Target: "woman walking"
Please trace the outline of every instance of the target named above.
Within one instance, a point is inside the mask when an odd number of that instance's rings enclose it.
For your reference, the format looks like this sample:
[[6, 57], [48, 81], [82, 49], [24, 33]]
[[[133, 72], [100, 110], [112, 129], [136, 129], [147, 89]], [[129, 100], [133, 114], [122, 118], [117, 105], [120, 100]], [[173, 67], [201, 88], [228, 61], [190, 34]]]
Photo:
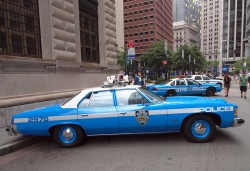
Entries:
[[224, 83], [225, 97], [228, 97], [228, 94], [229, 92], [231, 79], [227, 73], [225, 73], [224, 78]]

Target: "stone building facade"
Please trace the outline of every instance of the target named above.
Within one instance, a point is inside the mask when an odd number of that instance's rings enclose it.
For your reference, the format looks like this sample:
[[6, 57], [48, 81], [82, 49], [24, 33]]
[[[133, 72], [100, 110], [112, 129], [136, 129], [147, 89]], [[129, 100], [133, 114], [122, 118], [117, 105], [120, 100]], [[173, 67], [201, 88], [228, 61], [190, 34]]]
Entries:
[[[0, 99], [1, 103], [0, 108], [0, 125], [6, 117], [6, 111], [8, 107], [24, 105], [27, 103], [33, 103], [67, 97], [75, 94], [78, 90], [93, 86], [98, 86], [105, 80], [107, 75], [118, 73], [119, 67], [117, 64], [117, 48], [122, 47], [124, 42], [123, 27], [117, 26], [116, 16], [120, 20], [123, 15], [122, 11], [116, 11], [116, 8], [124, 4], [120, 2], [117, 5], [115, 0], [26, 0], [12, 1], [2, 0], [0, 3]], [[40, 95], [47, 95], [43, 100]]]

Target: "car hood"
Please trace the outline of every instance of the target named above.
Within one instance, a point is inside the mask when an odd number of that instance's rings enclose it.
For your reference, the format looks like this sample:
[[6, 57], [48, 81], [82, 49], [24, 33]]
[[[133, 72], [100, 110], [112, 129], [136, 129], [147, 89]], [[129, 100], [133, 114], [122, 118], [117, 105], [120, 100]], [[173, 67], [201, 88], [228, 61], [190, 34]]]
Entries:
[[183, 103], [200, 103], [198, 104], [203, 103], [227, 103], [227, 101], [225, 99], [221, 98], [209, 98], [205, 97], [193, 96], [174, 96], [172, 97], [167, 97], [166, 102], [170, 102]]

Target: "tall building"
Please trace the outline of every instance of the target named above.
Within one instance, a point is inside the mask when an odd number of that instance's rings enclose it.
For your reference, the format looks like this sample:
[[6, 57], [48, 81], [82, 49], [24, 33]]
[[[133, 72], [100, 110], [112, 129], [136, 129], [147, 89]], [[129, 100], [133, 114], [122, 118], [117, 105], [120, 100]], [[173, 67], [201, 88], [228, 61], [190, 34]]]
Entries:
[[245, 43], [244, 41], [246, 37], [245, 32], [246, 12], [245, 14], [246, 1], [244, 0], [224, 0], [223, 5], [223, 19], [222, 32], [221, 45], [222, 67], [227, 68], [229, 68], [231, 72], [232, 70], [232, 64], [236, 61], [240, 59], [244, 56], [244, 49]]
[[[13, 1], [5, 0], [0, 0], [0, 80], [1, 84], [0, 93], [0, 107], [24, 105], [27, 103], [32, 103], [65, 97], [65, 95], [76, 90], [99, 85], [106, 79], [107, 75], [118, 73], [119, 69], [117, 65], [117, 47], [122, 47], [124, 43], [123, 39], [124, 27], [116, 24], [123, 22], [123, 13], [116, 11], [116, 7], [121, 7], [124, 3], [111, 0], [17, 0]], [[1, 119], [6, 117], [1, 113], [8, 110], [0, 110], [0, 125], [2, 125]], [[41, 98], [41, 94], [46, 94], [46, 98]], [[116, 17], [120, 20], [116, 22]], [[1, 102], [4, 98], [5, 103]]]
[[151, 0], [132, 0], [134, 1], [128, 0], [124, 0], [124, 16], [125, 44], [126, 47], [128, 40], [134, 40], [135, 44], [135, 52], [137, 57], [146, 52], [149, 48], [151, 43], [161, 41], [167, 41], [169, 48], [173, 49], [173, 40], [172, 17], [172, 0], [157, 0], [159, 1]]
[[201, 0], [174, 0], [173, 3], [173, 21], [176, 22], [184, 21], [185, 22], [189, 25], [192, 26], [196, 21], [196, 27], [198, 30], [198, 32], [196, 36], [195, 36], [196, 38], [197, 46], [200, 47], [200, 43], [201, 43], [200, 39], [201, 33], [200, 34], [201, 26], [200, 20], [201, 16]]
[[246, 12], [245, 10], [246, 14], [246, 21], [245, 36], [246, 40], [248, 40], [248, 43], [245, 44], [245, 57], [248, 57], [249, 59], [250, 55], [250, 0], [245, 0], [246, 2]]
[[174, 51], [177, 51], [180, 46], [185, 45], [191, 46], [196, 45], [197, 45], [196, 35], [198, 34], [198, 31], [196, 27], [196, 23], [193, 23], [193, 25], [189, 26], [186, 22], [182, 21], [179, 21], [181, 22], [175, 22], [173, 23], [174, 37]]
[[221, 0], [217, 0], [211, 1], [207, 0], [203, 0], [202, 7], [201, 28], [202, 28], [201, 37], [201, 51], [205, 57], [207, 61], [221, 61], [219, 60], [220, 50], [220, 35], [221, 31], [220, 30], [220, 25], [223, 20], [220, 18], [223, 14], [222, 10], [222, 4]]

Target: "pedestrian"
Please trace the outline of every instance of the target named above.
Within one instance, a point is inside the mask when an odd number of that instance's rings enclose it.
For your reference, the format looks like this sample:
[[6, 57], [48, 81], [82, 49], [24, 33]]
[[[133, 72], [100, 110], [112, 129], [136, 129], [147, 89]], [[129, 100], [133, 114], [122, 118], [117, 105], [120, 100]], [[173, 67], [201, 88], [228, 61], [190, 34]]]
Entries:
[[140, 80], [138, 73], [136, 73], [134, 79], [134, 85], [140, 85], [139, 78]]
[[250, 86], [250, 71], [248, 74], [248, 89]]
[[247, 85], [247, 79], [244, 72], [243, 73], [239, 80], [240, 81], [239, 84], [240, 84], [241, 98], [243, 98], [243, 92], [244, 94], [244, 98], [246, 99]]
[[224, 76], [224, 85], [225, 97], [228, 97], [228, 94], [229, 92], [231, 79], [227, 73], [225, 73]]
[[145, 78], [142, 74], [140, 84], [143, 88], [145, 85]]

